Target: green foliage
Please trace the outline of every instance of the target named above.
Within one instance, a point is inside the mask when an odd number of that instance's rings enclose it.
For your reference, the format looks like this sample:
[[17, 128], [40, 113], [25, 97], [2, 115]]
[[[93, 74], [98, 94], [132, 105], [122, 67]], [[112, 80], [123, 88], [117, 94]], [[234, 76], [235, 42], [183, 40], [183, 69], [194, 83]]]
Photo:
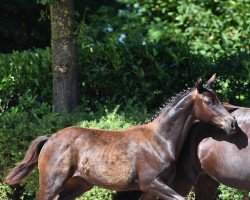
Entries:
[[[150, 109], [154, 109], [176, 93], [189, 86], [193, 86], [195, 79], [201, 75], [206, 79], [216, 72], [219, 77], [218, 83], [216, 87], [223, 100], [240, 105], [249, 105], [249, 90], [250, 58], [249, 54], [242, 52], [228, 56], [221, 57], [214, 62], [210, 59], [202, 56], [191, 53], [189, 46], [185, 43], [166, 42], [162, 41], [154, 42], [149, 42], [145, 41], [136, 33], [127, 36], [122, 43], [113, 40], [95, 41], [91, 34], [91, 28], [82, 23], [78, 30], [79, 34], [78, 41], [79, 46], [78, 51], [81, 74], [81, 102], [89, 102], [93, 104], [100, 102], [107, 104], [126, 102], [129, 99], [133, 99], [137, 102], [141, 102]], [[34, 108], [40, 108], [52, 103], [52, 86], [51, 55], [49, 49], [42, 50], [38, 49], [34, 51], [15, 52], [11, 54], [0, 54], [0, 65], [2, 70], [0, 72], [0, 109], [2, 113], [11, 108], [28, 111]]]
[[218, 57], [223, 54], [230, 54], [235, 53], [241, 50], [249, 52], [249, 46], [250, 42], [249, 37], [250, 28], [249, 13], [250, 7], [249, 0], [232, 1], [232, 0], [221, 1], [213, 0], [201, 0], [169, 1], [159, 0], [155, 1], [149, 0], [118, 0], [121, 4], [120, 9], [115, 11], [113, 7], [104, 6], [98, 10], [104, 16], [100, 19], [96, 14], [90, 24], [94, 27], [99, 27], [98, 31], [107, 36], [107, 27], [112, 27], [113, 30], [109, 37], [113, 35], [115, 37], [119, 34], [123, 33], [128, 34], [131, 29], [141, 33], [143, 38], [147, 40], [175, 40], [173, 41], [187, 40], [191, 48], [192, 52], [199, 53], [206, 56]]
[[8, 200], [8, 196], [11, 192], [11, 191], [10, 187], [3, 183], [0, 183], [0, 199], [3, 200]]
[[10, 54], [0, 54], [0, 64], [1, 68], [0, 75], [0, 111], [3, 112], [10, 107], [18, 105], [24, 109], [32, 109], [30, 108], [41, 106], [42, 103], [51, 103], [52, 87], [51, 57], [51, 53], [49, 49], [41, 50], [43, 49], [38, 49], [33, 51], [14, 52]]
[[220, 191], [219, 198], [223, 200], [230, 200], [228, 199], [238, 200], [249, 199], [250, 197], [250, 193], [246, 191], [234, 189], [229, 187], [223, 186], [225, 185], [220, 185], [219, 189]]
[[[218, 23], [231, 25], [230, 20], [227, 24], [225, 18], [230, 10], [237, 12], [245, 9], [241, 1], [234, 3], [226, 3], [224, 8], [221, 2], [205, 1], [198, 4], [195, 0], [180, 2], [172, 1], [168, 3], [160, 1], [146, 1], [144, 5], [138, 1], [132, 1], [126, 2], [120, 1], [111, 6], [107, 5], [95, 8], [95, 13], [86, 12], [86, 20], [89, 24], [81, 22], [78, 29], [78, 51], [81, 74], [81, 98], [82, 102], [121, 103], [133, 98], [138, 102], [143, 102], [149, 109], [154, 109], [171, 96], [188, 86], [193, 86], [196, 78], [202, 75], [207, 78], [216, 71], [220, 79], [216, 87], [223, 100], [240, 105], [250, 105], [249, 90], [250, 62], [248, 50], [248, 39], [231, 41], [237, 46], [226, 46], [222, 42], [217, 50], [206, 49], [206, 44], [202, 42], [196, 50], [197, 43], [203, 30], [201, 23], [207, 24], [203, 29], [216, 30], [209, 25]], [[52, 94], [51, 58], [50, 49], [42, 50], [16, 52], [12, 54], [0, 55], [0, 64], [1, 68], [0, 77], [0, 109], [3, 113], [8, 108], [17, 106], [21, 110], [29, 110], [35, 107], [39, 107], [43, 104], [51, 104]], [[149, 41], [153, 39], [147, 31], [157, 32], [155, 28], [156, 24], [161, 32], [175, 30], [170, 34], [165, 33], [155, 41]], [[237, 22], [235, 26], [245, 31], [248, 27], [243, 19], [240, 26], [240, 20], [236, 17]], [[186, 31], [195, 25], [199, 28], [195, 33]], [[213, 39], [207, 45], [211, 47], [221, 40]], [[221, 22], [209, 23], [216, 15]], [[183, 22], [179, 22], [182, 15], [186, 15]], [[200, 13], [199, 17], [204, 16], [201, 21], [195, 14]], [[227, 29], [223, 26], [223, 30], [217, 30], [218, 34]], [[246, 43], [246, 48], [241, 48], [238, 42], [242, 45]], [[241, 14], [236, 16], [244, 19], [245, 15]], [[93, 7], [92, 3], [88, 2], [86, 6]], [[219, 10], [226, 9], [227, 13]], [[207, 12], [212, 13], [210, 18]], [[183, 39], [187, 42], [178, 42]]]
[[24, 0], [15, 0], [9, 1], [3, 0], [5, 1], [0, 1], [0, 11], [1, 15], [0, 22], [1, 25], [0, 30], [0, 53], [6, 53], [11, 52], [14, 50], [22, 50], [35, 48], [44, 48], [49, 45], [50, 41], [50, 34], [49, 21], [47, 17], [43, 18], [49, 10], [44, 6], [38, 5], [36, 1]]
[[[43, 113], [41, 116], [41, 109], [38, 110], [34, 109], [33, 112], [16, 112], [16, 110], [11, 110], [1, 115], [0, 116], [0, 157], [1, 161], [0, 166], [0, 179], [4, 178], [4, 176], [9, 169], [12, 168], [17, 161], [20, 162], [23, 157], [25, 152], [33, 139], [39, 135], [47, 135], [53, 133], [59, 129], [72, 125], [77, 118], [82, 116], [80, 115], [76, 116], [66, 115], [62, 116], [52, 113], [50, 108], [43, 109]], [[37, 173], [32, 173], [25, 186], [27, 190], [25, 196], [33, 195], [37, 188], [37, 181], [38, 183]], [[24, 188], [19, 190], [24, 190]]]
[[91, 35], [91, 28], [82, 23], [79, 27], [79, 36], [78, 38], [80, 63], [83, 81], [81, 90], [86, 94], [100, 101], [112, 101], [112, 98], [119, 102], [126, 101], [126, 99], [136, 97], [140, 102], [144, 102], [149, 108], [154, 108], [171, 96], [175, 93], [189, 86], [193, 86], [195, 79], [201, 75], [205, 78], [209, 78], [215, 71], [220, 78], [218, 85], [224, 86], [218, 90], [224, 101], [228, 101], [239, 104], [243, 101], [249, 100], [249, 84], [250, 54], [243, 52], [239, 52], [230, 56], [226, 55], [215, 60], [212, 58], [208, 58], [201, 55], [192, 53], [190, 47], [185, 43], [168, 42], [161, 40], [157, 42], [151, 42], [143, 40], [138, 34], [132, 32], [124, 38], [122, 42], [111, 39], [107, 39], [103, 41], [95, 41], [95, 34]]
[[[51, 109], [45, 108], [41, 117], [41, 110], [32, 110], [34, 111], [29, 113], [25, 112], [16, 112], [16, 110], [11, 110], [1, 115], [0, 116], [0, 157], [1, 161], [0, 166], [0, 179], [3, 179], [9, 169], [13, 167], [16, 162], [20, 162], [23, 157], [25, 152], [33, 139], [39, 135], [45, 135], [53, 133], [59, 129], [73, 124], [74, 117], [76, 121], [77, 116], [68, 116], [70, 115], [60, 116], [51, 112]], [[29, 178], [24, 187], [18, 189], [24, 192], [25, 199], [28, 199], [29, 196], [34, 195], [34, 193], [37, 189], [37, 181], [38, 183], [37, 173], [34, 172]], [[13, 188], [14, 192], [16, 187]]]
[[86, 120], [79, 123], [79, 126], [86, 127], [94, 128], [107, 129], [113, 129], [113, 130], [117, 129], [128, 128], [131, 124], [131, 122], [126, 122], [126, 118], [124, 114], [118, 115], [117, 113], [119, 106], [117, 106], [113, 111], [109, 113], [108, 109], [105, 109], [105, 115], [101, 117], [98, 121], [95, 119], [91, 121]]
[[81, 200], [112, 200], [112, 194], [115, 192], [113, 191], [108, 190], [104, 189], [103, 189], [96, 187], [93, 188], [93, 189], [84, 194], [85, 195], [79, 198], [76, 199]]
[[217, 82], [218, 84], [217, 88], [218, 88], [217, 92], [223, 96], [223, 99], [229, 102], [231, 102], [237, 105], [241, 105], [250, 106], [250, 73], [249, 75], [250, 69], [250, 54], [242, 52], [238, 53], [230, 56], [229, 57], [225, 56], [217, 60], [217, 65], [219, 77]]
[[55, 1], [56, 0], [37, 0], [37, 3], [39, 3], [43, 5], [49, 5]]
[[190, 85], [208, 66], [208, 62], [201, 57], [191, 54], [187, 46], [183, 44], [166, 43], [161, 41], [157, 42], [146, 42], [141, 40], [140, 35], [136, 34], [127, 36], [122, 44], [113, 40], [105, 40], [104, 42], [96, 41], [90, 37], [88, 33], [81, 33], [88, 28], [85, 24], [81, 24], [78, 42], [80, 47], [78, 54], [83, 77], [82, 90], [84, 93], [96, 98], [100, 101], [109, 101], [111, 97], [119, 102], [126, 101], [126, 99], [135, 97], [148, 106], [153, 107], [163, 102], [163, 98], [171, 95], [185, 87], [185, 84]]

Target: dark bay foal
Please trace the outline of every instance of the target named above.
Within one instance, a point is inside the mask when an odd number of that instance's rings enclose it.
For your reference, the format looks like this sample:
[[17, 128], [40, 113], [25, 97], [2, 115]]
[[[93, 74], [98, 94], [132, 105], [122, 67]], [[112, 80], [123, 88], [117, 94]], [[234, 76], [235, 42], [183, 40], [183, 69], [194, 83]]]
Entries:
[[[225, 104], [226, 109], [237, 119], [238, 126], [236, 134], [229, 137], [213, 126], [200, 122], [193, 125], [190, 131], [190, 137], [185, 141], [176, 165], [176, 174], [170, 186], [177, 192], [185, 197], [190, 192], [193, 186], [195, 190], [195, 199], [200, 200], [216, 200], [216, 192], [219, 185], [219, 182], [232, 187], [240, 189], [244, 189], [250, 191], [250, 112], [250, 108], [237, 107], [227, 104]], [[129, 192], [119, 192], [114, 198], [114, 200], [138, 200], [141, 194], [141, 191], [131, 191]], [[157, 198], [152, 197], [152, 200]]]
[[200, 78], [195, 87], [178, 96], [173, 100], [167, 104], [156, 119], [149, 123], [132, 127], [126, 130], [119, 131], [115, 131], [92, 129], [77, 127], [69, 127], [59, 131], [50, 137], [42, 136], [34, 140], [28, 150], [22, 162], [17, 165], [9, 174], [6, 179], [7, 184], [16, 184], [23, 180], [38, 163], [39, 175], [39, 190], [37, 196], [37, 200], [51, 200], [55, 198], [68, 200], [72, 199], [89, 190], [95, 185], [108, 189], [119, 190], [142, 190], [143, 192], [141, 199], [145, 200], [154, 196], [160, 197], [165, 200], [170, 198], [181, 199], [185, 199], [168, 186], [175, 174], [175, 166], [177, 158], [191, 126], [196, 118], [197, 119], [204, 121], [224, 130], [229, 134], [235, 133], [236, 121], [230, 113], [226, 110], [210, 87], [216, 76], [213, 76], [205, 86]]

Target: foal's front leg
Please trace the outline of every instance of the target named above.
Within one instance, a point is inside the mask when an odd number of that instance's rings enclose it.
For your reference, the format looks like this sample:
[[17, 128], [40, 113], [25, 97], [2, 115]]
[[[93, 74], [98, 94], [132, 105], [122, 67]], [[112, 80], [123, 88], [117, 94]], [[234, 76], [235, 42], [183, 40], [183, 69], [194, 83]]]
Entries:
[[[139, 199], [142, 200], [152, 200], [157, 198], [153, 198], [152, 195], [156, 197], [158, 197], [164, 200], [175, 199], [181, 200], [185, 200], [185, 198], [180, 195], [168, 186], [166, 185], [161, 181], [157, 179], [153, 180], [147, 187], [143, 188], [143, 190], [148, 193], [144, 195]], [[151, 193], [151, 198], [150, 196]]]
[[[168, 182], [172, 182], [170, 177], [174, 175], [175, 169], [175, 165], [170, 163], [166, 166], [165, 166], [163, 171], [159, 173], [159, 169], [163, 167], [158, 165], [157, 166], [156, 168], [155, 163], [153, 165], [149, 163], [145, 163], [143, 169], [141, 168], [139, 172], [138, 173], [139, 178], [140, 188], [144, 193], [141, 198], [140, 200], [149, 200], [153, 199], [152, 196], [158, 197], [164, 200], [175, 199], [182, 200], [186, 199], [180, 195], [167, 185], [161, 180], [161, 177], [167, 177]], [[150, 194], [152, 195], [150, 198]]]

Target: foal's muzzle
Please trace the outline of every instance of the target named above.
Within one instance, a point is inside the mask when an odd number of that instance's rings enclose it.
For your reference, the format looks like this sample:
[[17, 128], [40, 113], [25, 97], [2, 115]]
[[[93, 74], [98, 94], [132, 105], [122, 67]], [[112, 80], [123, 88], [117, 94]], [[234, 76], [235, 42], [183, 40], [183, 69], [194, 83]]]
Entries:
[[225, 132], [229, 135], [233, 135], [232, 134], [236, 133], [237, 122], [234, 117], [229, 116], [231, 117], [227, 117], [222, 121], [221, 125], [222, 123], [222, 129], [226, 131]]

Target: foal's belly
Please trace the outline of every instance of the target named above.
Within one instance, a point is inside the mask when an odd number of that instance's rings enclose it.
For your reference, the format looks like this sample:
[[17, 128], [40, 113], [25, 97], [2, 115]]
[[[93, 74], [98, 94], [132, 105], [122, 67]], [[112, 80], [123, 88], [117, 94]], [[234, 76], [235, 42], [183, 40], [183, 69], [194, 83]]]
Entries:
[[110, 149], [103, 149], [99, 151], [94, 149], [91, 149], [80, 154], [80, 157], [78, 165], [78, 170], [82, 177], [86, 180], [94, 185], [109, 189], [118, 190], [123, 190], [138, 189], [138, 185], [136, 179], [136, 174], [135, 165], [133, 161], [132, 155], [125, 152], [122, 153], [118, 150], [110, 152]]

